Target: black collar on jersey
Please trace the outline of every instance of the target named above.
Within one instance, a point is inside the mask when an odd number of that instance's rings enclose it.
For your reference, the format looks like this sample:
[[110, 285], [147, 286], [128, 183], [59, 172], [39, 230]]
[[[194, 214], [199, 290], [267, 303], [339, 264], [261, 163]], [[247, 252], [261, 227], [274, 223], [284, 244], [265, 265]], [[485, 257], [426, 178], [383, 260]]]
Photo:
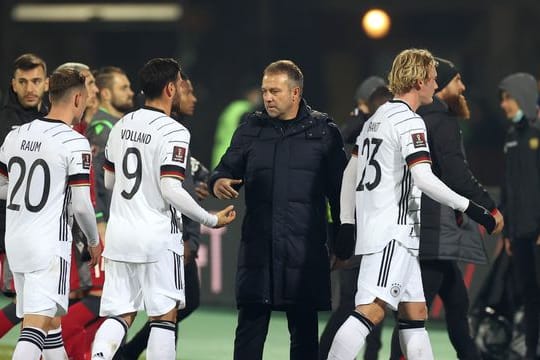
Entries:
[[402, 103], [406, 105], [411, 111], [413, 111], [411, 107], [404, 101], [399, 99], [391, 99], [393, 100], [389, 100], [389, 102], [394, 103]]
[[65, 122], [61, 120], [48, 118], [42, 117], [43, 118], [38, 118], [39, 120], [47, 122], [58, 123], [62, 123], [66, 124]]
[[140, 108], [144, 109], [154, 111], [160, 112], [164, 114], [166, 114], [163, 110], [153, 107], [145, 105]]

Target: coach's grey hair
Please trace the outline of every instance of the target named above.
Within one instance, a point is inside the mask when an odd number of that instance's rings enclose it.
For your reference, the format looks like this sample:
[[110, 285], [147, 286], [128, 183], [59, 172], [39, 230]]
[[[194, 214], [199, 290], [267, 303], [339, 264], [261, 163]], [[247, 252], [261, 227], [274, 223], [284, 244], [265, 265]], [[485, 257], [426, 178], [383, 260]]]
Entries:
[[76, 62], [67, 62], [57, 67], [56, 70], [69, 69], [75, 70], [80, 72], [81, 71], [86, 70], [90, 70], [90, 67], [85, 64]]

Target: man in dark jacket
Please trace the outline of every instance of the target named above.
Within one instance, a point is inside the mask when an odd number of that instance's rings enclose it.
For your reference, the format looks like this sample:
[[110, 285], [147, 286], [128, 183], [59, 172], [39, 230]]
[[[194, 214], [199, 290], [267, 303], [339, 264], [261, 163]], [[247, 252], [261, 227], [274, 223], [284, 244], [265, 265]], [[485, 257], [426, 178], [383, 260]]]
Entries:
[[246, 213], [243, 222], [236, 281], [236, 296], [239, 313], [235, 342], [234, 359], [261, 359], [271, 313], [274, 310], [286, 311], [291, 339], [290, 359], [318, 359], [318, 331], [317, 310], [330, 310], [330, 287], [329, 260], [326, 235], [326, 199], [328, 199], [335, 224], [339, 225], [339, 198], [341, 182], [346, 159], [339, 130], [326, 114], [312, 110], [302, 98], [303, 76], [299, 68], [291, 61], [281, 60], [268, 65], [263, 74], [262, 89], [265, 111], [253, 113], [236, 131], [229, 147], [211, 177], [209, 187], [215, 196], [221, 199], [237, 198], [239, 185], [245, 185]]
[[[3, 105], [0, 111], [0, 142], [3, 142], [7, 134], [11, 131], [13, 126], [18, 126], [44, 116], [48, 113], [48, 101], [45, 96], [48, 89], [48, 81], [46, 63], [36, 55], [28, 53], [20, 56], [13, 63], [13, 77]], [[21, 320], [15, 316], [15, 303], [10, 303], [0, 311], [0, 338]], [[13, 285], [11, 272], [5, 256], [0, 254], [2, 261], [2, 270], [1, 289], [3, 293], [11, 297], [15, 296], [15, 290]], [[4, 254], [6, 211], [6, 204], [4, 200], [0, 200], [0, 252]]]
[[539, 276], [537, 270], [539, 266], [540, 218], [540, 131], [532, 125], [536, 118], [536, 103], [538, 96], [535, 77], [525, 73], [516, 73], [504, 78], [499, 86], [501, 101], [500, 105], [506, 116], [511, 122], [506, 138], [504, 147], [505, 161], [505, 184], [502, 195], [502, 203], [507, 225], [504, 234], [507, 252], [513, 256], [515, 267], [517, 274], [516, 279], [522, 291], [524, 306], [526, 359], [536, 359], [536, 352], [539, 334], [540, 292], [538, 284]]

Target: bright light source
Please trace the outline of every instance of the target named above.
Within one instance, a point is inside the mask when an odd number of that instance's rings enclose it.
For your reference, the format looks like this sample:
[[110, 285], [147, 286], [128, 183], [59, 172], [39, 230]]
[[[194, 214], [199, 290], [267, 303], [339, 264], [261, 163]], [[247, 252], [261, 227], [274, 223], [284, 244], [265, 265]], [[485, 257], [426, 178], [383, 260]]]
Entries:
[[362, 21], [362, 27], [369, 38], [379, 39], [387, 35], [390, 29], [391, 21], [389, 16], [384, 10], [378, 9], [371, 9], [363, 16]]
[[15, 5], [12, 11], [12, 19], [21, 22], [85, 22], [94, 20], [103, 21], [137, 21], [142, 22], [177, 21], [181, 18], [183, 9], [181, 5], [172, 3], [149, 3], [145, 4], [137, 3], [113, 3], [105, 4], [97, 3], [75, 4], [71, 3], [59, 4], [37, 4], [28, 3]]

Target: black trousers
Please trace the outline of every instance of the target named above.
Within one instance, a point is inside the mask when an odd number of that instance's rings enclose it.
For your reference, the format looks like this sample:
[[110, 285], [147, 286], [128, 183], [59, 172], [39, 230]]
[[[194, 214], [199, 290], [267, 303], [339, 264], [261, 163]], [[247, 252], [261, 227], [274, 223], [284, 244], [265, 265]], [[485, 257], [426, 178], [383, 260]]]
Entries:
[[538, 276], [537, 272], [539, 259], [538, 252], [540, 248], [536, 243], [536, 237], [526, 237], [522, 238], [517, 238], [512, 240], [512, 253], [513, 262], [516, 275], [515, 277], [517, 284], [522, 296], [524, 308], [526, 357], [532, 359], [536, 358], [536, 351], [538, 343], [539, 333], [540, 297], [540, 292], [538, 282]]
[[[344, 322], [345, 322], [355, 308], [355, 296], [357, 289], [357, 283], [359, 267], [355, 267], [350, 269], [345, 269], [339, 270], [340, 296], [340, 301], [338, 306], [332, 314], [327, 323], [320, 339], [319, 356], [319, 360], [326, 360], [332, 343], [336, 333]], [[381, 337], [382, 327], [382, 323], [374, 327], [366, 339], [366, 345], [364, 355], [364, 360], [378, 360], [378, 353], [382, 346]]]
[[[441, 297], [445, 311], [445, 317], [449, 338], [456, 352], [457, 358], [461, 360], [468, 359], [480, 360], [481, 358], [472, 338], [470, 334], [468, 321], [469, 301], [468, 295], [461, 272], [456, 261], [450, 260], [421, 260], [420, 262], [424, 292], [428, 309], [430, 309], [433, 302], [437, 294]], [[391, 360], [398, 360], [401, 354], [399, 343], [398, 331], [395, 327], [392, 340]]]
[[[272, 310], [270, 306], [261, 304], [240, 305], [239, 309], [238, 320], [234, 345], [234, 360], [255, 360], [262, 359], [264, 344], [268, 332], [268, 328]], [[318, 315], [316, 310], [310, 309], [299, 305], [289, 307], [286, 311], [290, 336], [290, 360], [318, 360]]]
[[[200, 306], [200, 286], [197, 265], [195, 257], [193, 257], [191, 261], [184, 266], [184, 275], [186, 306], [185, 308], [178, 311], [177, 316], [177, 324], [194, 312]], [[115, 359], [128, 359], [137, 359], [146, 348], [150, 332], [150, 327], [148, 321], [131, 340], [130, 342], [126, 344], [118, 351], [120, 357], [115, 357]]]

